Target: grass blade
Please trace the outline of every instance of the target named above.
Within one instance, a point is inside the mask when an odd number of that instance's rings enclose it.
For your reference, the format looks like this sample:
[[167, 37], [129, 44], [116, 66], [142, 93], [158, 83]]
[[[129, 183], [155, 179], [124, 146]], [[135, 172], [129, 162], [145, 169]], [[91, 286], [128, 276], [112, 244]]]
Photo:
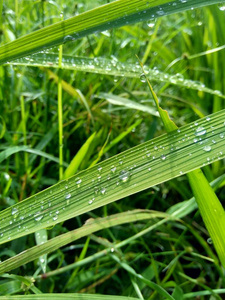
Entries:
[[225, 145], [224, 140], [225, 132], [224, 122], [225, 110], [224, 110], [207, 117], [182, 127], [177, 131], [166, 134], [128, 150], [89, 169], [81, 172], [76, 176], [61, 182], [11, 207], [6, 209], [0, 213], [1, 222], [0, 244], [11, 240], [76, 216], [127, 196], [173, 178], [177, 177], [200, 167], [218, 160], [225, 156]]
[[2, 64], [17, 58], [34, 53], [45, 48], [48, 48], [81, 38], [90, 34], [116, 27], [121, 27], [121, 26], [138, 22], [185, 10], [221, 2], [217, 0], [200, 0], [202, 1], [190, 0], [185, 2], [178, 0], [174, 1], [166, 0], [118, 0], [86, 12], [71, 18], [46, 27], [26, 35], [0, 47], [0, 64]]

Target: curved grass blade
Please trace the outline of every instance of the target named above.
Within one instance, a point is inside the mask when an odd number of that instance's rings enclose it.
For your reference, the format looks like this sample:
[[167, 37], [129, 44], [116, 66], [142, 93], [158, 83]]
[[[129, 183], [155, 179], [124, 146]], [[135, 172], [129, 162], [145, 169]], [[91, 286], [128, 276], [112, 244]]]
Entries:
[[221, 2], [217, 0], [203, 0], [199, 1], [193, 0], [182, 1], [178, 0], [173, 1], [167, 0], [118, 0], [91, 10], [71, 18], [46, 27], [26, 35], [0, 47], [0, 64], [2, 64], [17, 58], [25, 56], [39, 51], [48, 48], [81, 38], [90, 34], [106, 30], [111, 28], [120, 27], [125, 25], [147, 20], [169, 14], [194, 8]]
[[91, 300], [89, 299], [96, 300], [106, 300], [104, 299], [111, 300], [138, 300], [140, 299], [131, 297], [123, 296], [104, 295], [92, 294], [85, 294], [77, 293], [79, 294], [71, 293], [59, 293], [61, 294], [52, 293], [50, 294], [44, 293], [40, 294], [22, 295], [10, 296], [0, 296], [0, 299], [9, 300], [18, 300], [22, 299], [29, 300], [45, 300], [45, 299], [49, 300], [53, 300], [57, 299], [62, 300], [66, 299], [73, 300]]
[[130, 149], [99, 164], [51, 187], [15, 205], [6, 209], [0, 213], [0, 244], [8, 241], [33, 232], [79, 215], [155, 185], [166, 181], [223, 158], [225, 157], [225, 145], [224, 141], [225, 133], [224, 119], [225, 115], [225, 109], [182, 127], [170, 133], [166, 134]]
[[[59, 163], [59, 159], [51, 155], [37, 149], [33, 149], [27, 146], [14, 146], [0, 152], [0, 162], [1, 162], [11, 156], [11, 155], [22, 151], [22, 152], [26, 152], [41, 156], [46, 158], [57, 163]], [[63, 163], [63, 165], [67, 167], [68, 165], [67, 163]]]
[[[127, 63], [123, 63], [115, 59], [110, 60], [105, 58], [98, 57], [95, 58], [77, 57], [67, 55], [63, 55], [61, 68], [68, 70], [74, 70], [94, 73], [107, 75], [119, 77], [119, 76], [129, 78], [137, 78], [139, 79], [142, 72], [141, 71], [140, 65], [136, 64]], [[217, 90], [213, 90], [205, 86], [203, 83], [190, 80], [184, 78], [182, 74], [171, 75], [167, 73], [157, 70], [151, 69], [146, 66], [144, 66], [145, 73], [150, 80], [169, 83], [174, 85], [196, 90], [212, 94], [220, 97], [225, 98], [225, 97], [221, 92]], [[58, 55], [51, 53], [46, 53], [42, 54], [38, 53], [28, 57], [17, 59], [9, 64], [36, 67], [58, 68]], [[50, 71], [47, 72], [55, 79], [57, 76]], [[72, 94], [69, 89], [64, 88], [72, 95], [76, 94], [74, 93]]]
[[140, 209], [116, 214], [104, 218], [90, 219], [80, 228], [61, 235], [54, 238], [46, 242], [28, 249], [17, 255], [4, 261], [0, 265], [0, 274], [10, 271], [18, 267], [36, 259], [41, 256], [54, 251], [63, 246], [80, 238], [100, 230], [118, 225], [144, 220], [156, 218], [163, 218], [165, 219], [169, 217], [169, 215], [164, 213], [147, 210], [142, 210]]

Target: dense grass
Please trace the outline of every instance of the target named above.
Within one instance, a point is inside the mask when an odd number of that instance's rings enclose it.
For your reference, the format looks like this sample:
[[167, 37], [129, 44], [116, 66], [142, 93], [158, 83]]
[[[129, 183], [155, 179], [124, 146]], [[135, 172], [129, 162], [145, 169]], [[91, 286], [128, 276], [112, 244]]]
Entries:
[[[27, 198], [58, 182], [63, 176], [60, 172], [60, 164], [43, 156], [50, 153], [57, 160], [61, 148], [64, 162], [69, 164], [78, 151], [95, 131], [94, 140], [80, 161], [77, 171], [82, 171], [95, 164], [98, 159], [102, 161], [160, 135], [165, 132], [160, 118], [140, 110], [130, 109], [124, 104], [117, 106], [106, 100], [100, 93], [113, 94], [150, 107], [154, 105], [147, 83], [137, 78], [122, 77], [52, 68], [51, 63], [43, 58], [43, 67], [37, 67], [14, 65], [8, 64], [0, 67], [0, 123], [1, 151], [23, 145], [42, 151], [41, 155], [24, 152], [15, 153], [1, 163], [0, 168], [1, 183], [0, 188], [0, 205], [2, 210]], [[0, 294], [49, 293], [90, 293], [128, 296], [143, 299], [164, 299], [146, 280], [153, 282], [173, 295], [174, 299], [210, 299], [224, 299], [218, 295], [225, 292], [224, 271], [219, 262], [208, 234], [195, 204], [193, 204], [191, 212], [180, 220], [166, 220], [166, 216], [157, 215], [152, 219], [120, 225], [101, 230], [67, 245], [48, 255], [47, 265], [35, 260], [12, 271], [10, 278], [2, 277], [0, 285]], [[223, 5], [213, 5], [152, 20], [94, 34], [72, 42], [65, 43], [62, 47], [63, 55], [72, 55], [90, 58], [100, 57], [114, 61], [137, 64], [136, 54], [147, 67], [175, 76], [175, 85], [160, 81], [153, 81], [152, 85], [159, 98], [161, 106], [166, 109], [177, 125], [181, 126], [223, 109], [225, 100], [219, 94], [225, 94], [225, 40], [224, 22], [225, 16]], [[1, 3], [2, 14], [0, 42], [6, 43], [26, 34], [106, 3], [107, 1], [84, 1], [78, 3], [58, 1], [15, 1]], [[87, 219], [106, 216], [135, 209], [151, 209], [157, 212], [167, 212], [193, 196], [186, 176], [181, 176], [177, 178], [58, 224], [47, 230], [48, 240], [82, 226]], [[41, 242], [31, 234], [12, 241], [1, 246], [0, 256], [2, 261], [32, 247]], [[224, 162], [219, 160], [212, 164], [205, 166], [203, 170], [209, 182], [214, 182], [214, 188], [222, 204], [225, 198], [224, 189]], [[180, 87], [176, 82], [180, 77], [202, 84], [217, 92], [213, 95], [196, 89]], [[63, 146], [59, 148], [58, 123], [63, 124]], [[135, 235], [146, 228], [150, 228], [146, 234], [139, 237]], [[62, 108], [57, 104], [62, 88]], [[56, 47], [48, 50], [58, 55], [60, 50]], [[107, 147], [116, 137], [120, 137], [112, 147]], [[116, 245], [125, 240], [123, 248]], [[46, 238], [46, 230], [40, 233]], [[32, 286], [30, 277], [36, 280]], [[213, 53], [209, 53], [211, 49], [216, 49]], [[130, 127], [137, 122], [137, 127]], [[107, 252], [100, 252], [107, 248]], [[61, 119], [57, 117], [62, 113]]]

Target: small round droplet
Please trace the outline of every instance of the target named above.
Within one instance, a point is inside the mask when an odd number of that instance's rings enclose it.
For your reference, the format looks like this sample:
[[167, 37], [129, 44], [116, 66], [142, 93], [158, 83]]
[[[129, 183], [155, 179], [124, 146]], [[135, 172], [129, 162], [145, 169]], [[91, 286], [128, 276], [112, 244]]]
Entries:
[[166, 156], [165, 155], [161, 155], [161, 160], [163, 160], [163, 162], [166, 158]]
[[58, 215], [54, 215], [56, 216], [53, 216], [52, 220], [53, 218], [53, 221], [56, 221], [58, 219]]
[[15, 207], [13, 207], [11, 211], [11, 214], [14, 215], [18, 214], [18, 209]]
[[143, 72], [140, 76], [140, 78], [141, 82], [145, 83], [146, 81], [146, 77], [144, 73]]
[[103, 167], [98, 167], [98, 171], [101, 172], [102, 168]]
[[213, 244], [213, 242], [211, 238], [208, 238], [207, 241], [208, 244]]
[[202, 149], [207, 152], [211, 151], [211, 146], [207, 145]]

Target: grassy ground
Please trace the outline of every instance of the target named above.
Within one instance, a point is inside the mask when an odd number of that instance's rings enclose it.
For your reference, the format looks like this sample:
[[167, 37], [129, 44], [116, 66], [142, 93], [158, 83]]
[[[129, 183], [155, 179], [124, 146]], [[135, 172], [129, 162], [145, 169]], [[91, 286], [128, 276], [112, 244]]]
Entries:
[[[37, 260], [17, 269], [12, 273], [22, 276], [33, 276], [36, 280], [34, 284], [40, 291], [45, 293], [60, 292], [73, 293], [77, 292], [119, 295], [138, 297], [142, 299], [163, 299], [146, 284], [129, 273], [125, 267], [132, 267], [139, 274], [163, 287], [170, 293], [176, 286], [177, 300], [184, 293], [186, 299], [223, 299], [218, 290], [225, 287], [224, 273], [218, 262], [212, 245], [197, 208], [181, 220], [166, 222], [144, 236], [133, 240], [118, 250], [114, 250], [114, 244], [133, 236], [140, 231], [156, 223], [159, 219], [122, 225], [100, 231], [49, 254], [45, 279], [41, 277], [42, 271]], [[150, 96], [147, 84], [136, 78], [116, 77], [91, 73], [38, 67], [30, 67], [6, 65], [0, 68], [0, 137], [6, 125], [6, 131], [1, 140], [0, 150], [15, 146], [26, 145], [39, 149], [57, 158], [60, 152], [58, 132], [58, 90], [59, 86], [51, 71], [62, 79], [63, 158], [68, 164], [92, 133], [97, 132], [95, 142], [80, 163], [78, 171], [86, 169], [94, 162], [108, 137], [110, 141], [123, 134], [126, 135], [100, 157], [102, 161], [134, 146], [164, 133], [160, 119], [145, 112], [114, 105], [99, 96], [101, 92], [114, 94], [153, 107], [153, 101]], [[208, 7], [175, 14], [154, 20], [103, 32], [63, 45], [63, 54], [89, 57], [102, 57], [123, 62], [137, 63], [136, 55], [150, 68], [199, 82], [212, 89], [225, 93], [225, 50], [206, 53], [211, 49], [219, 48], [225, 44], [225, 36], [224, 23], [225, 13], [218, 4]], [[11, 156], [0, 165], [0, 208], [4, 209], [58, 182], [59, 178], [59, 164], [40, 156], [21, 152]], [[4, 1], [3, 6], [0, 41], [5, 43], [23, 35], [107, 2], [108, 1], [83, 1], [67, 3], [63, 1], [15, 1]], [[172, 206], [193, 196], [185, 175], [175, 179], [59, 224], [47, 231], [49, 239], [80, 226], [90, 217], [106, 216], [136, 208], [149, 209], [165, 212]], [[224, 99], [207, 93], [162, 82], [153, 81], [152, 85], [160, 100], [162, 107], [166, 108], [178, 127], [224, 108]], [[1, 261], [37, 244], [32, 234], [5, 244], [0, 251]], [[224, 173], [224, 163], [220, 161], [203, 168], [209, 183]], [[9, 280], [3, 278], [0, 287], [0, 295], [23, 293], [15, 278], [11, 292], [8, 285], [6, 293], [3, 287]], [[59, 269], [80, 261], [86, 257], [93, 257], [92, 261], [81, 266], [68, 268], [62, 274]], [[225, 198], [224, 181], [216, 187], [218, 198], [223, 202]], [[107, 247], [112, 247], [111, 253], [95, 259], [95, 254]], [[129, 134], [124, 134], [133, 124], [140, 120], [139, 125], [132, 129]], [[52, 48], [51, 52], [58, 54], [58, 48]], [[212, 293], [211, 289], [217, 289], [214, 295], [209, 298]]]

